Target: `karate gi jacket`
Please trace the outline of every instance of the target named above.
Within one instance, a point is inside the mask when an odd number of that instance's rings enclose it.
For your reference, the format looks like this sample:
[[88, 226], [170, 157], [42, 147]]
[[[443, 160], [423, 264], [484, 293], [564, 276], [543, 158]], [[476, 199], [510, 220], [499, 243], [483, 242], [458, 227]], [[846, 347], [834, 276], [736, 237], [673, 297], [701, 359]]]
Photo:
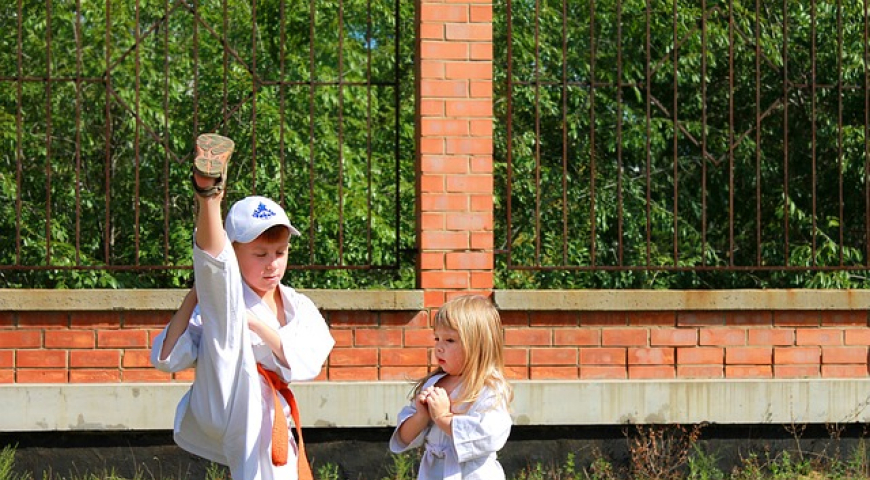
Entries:
[[[471, 405], [467, 412], [455, 414], [452, 419], [452, 437], [448, 435], [431, 421], [411, 443], [404, 445], [398, 433], [399, 427], [416, 412], [416, 405], [413, 400], [399, 412], [397, 425], [390, 440], [390, 448], [393, 453], [401, 453], [413, 448], [423, 447], [424, 451], [421, 459], [418, 480], [505, 480], [505, 475], [501, 466], [497, 460], [497, 453], [505, 444], [509, 436], [512, 420], [506, 405], [498, 405], [492, 408], [497, 399], [493, 391], [486, 387], [476, 402]], [[434, 384], [445, 375], [435, 375], [423, 385], [424, 389]]]
[[[237, 480], [294, 480], [298, 477], [295, 441], [291, 433], [288, 463], [280, 467], [271, 464], [271, 432], [275, 408], [271, 390], [257, 371], [257, 362], [276, 373], [286, 382], [312, 379], [317, 376], [335, 343], [321, 314], [309, 298], [285, 285], [279, 287], [284, 303], [286, 324], [281, 326], [269, 307], [244, 282], [231, 244], [228, 239], [223, 250], [216, 258], [194, 246], [194, 266], [198, 303], [189, 321], [188, 327], [166, 358], [159, 358], [167, 329], [157, 336], [152, 347], [151, 362], [160, 370], [173, 373], [195, 366], [197, 377], [177, 406], [174, 428], [174, 439], [183, 449], [214, 462], [229, 466], [232, 477]], [[287, 363], [283, 365], [264, 342], [248, 328], [248, 312], [278, 331]], [[279, 397], [285, 416], [291, 425], [289, 407], [283, 397]]]

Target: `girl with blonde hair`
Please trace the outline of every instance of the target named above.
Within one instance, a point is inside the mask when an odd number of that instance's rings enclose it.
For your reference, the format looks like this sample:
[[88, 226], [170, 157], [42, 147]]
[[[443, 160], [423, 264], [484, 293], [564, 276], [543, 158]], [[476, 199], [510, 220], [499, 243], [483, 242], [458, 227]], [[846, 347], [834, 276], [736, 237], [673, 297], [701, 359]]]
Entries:
[[424, 448], [417, 480], [498, 480], [506, 478], [496, 454], [507, 442], [512, 423], [509, 407], [513, 397], [512, 388], [504, 374], [504, 347], [499, 312], [485, 296], [467, 295], [454, 298], [440, 308], [434, 319], [435, 346], [433, 356], [439, 366], [416, 384], [410, 403], [398, 414], [397, 425], [390, 441], [391, 452], [398, 453], [420, 447]]

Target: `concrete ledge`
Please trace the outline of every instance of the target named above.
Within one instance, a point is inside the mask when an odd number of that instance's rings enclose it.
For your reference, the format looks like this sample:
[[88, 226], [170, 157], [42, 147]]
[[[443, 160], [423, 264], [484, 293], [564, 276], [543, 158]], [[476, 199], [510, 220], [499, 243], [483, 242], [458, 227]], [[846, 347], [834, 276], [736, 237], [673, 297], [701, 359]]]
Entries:
[[[510, 311], [705, 311], [728, 310], [772, 310], [783, 311], [806, 310], [870, 310], [870, 290], [820, 290], [794, 289], [790, 290], [721, 290], [713, 291], [691, 290], [497, 290], [493, 292], [493, 300], [501, 310]], [[139, 310], [175, 310], [185, 295], [186, 289], [132, 289], [120, 290], [106, 289], [78, 290], [0, 289], [0, 311], [116, 311]], [[322, 309], [336, 311], [340, 310], [409, 311], [424, 309], [423, 290], [334, 290], [300, 289]]]
[[764, 379], [760, 380], [693, 380], [582, 382], [553, 381], [545, 382], [516, 382], [515, 409], [515, 422], [520, 425], [571, 425], [658, 424], [671, 423], [690, 424], [704, 422], [724, 424], [839, 423], [866, 422], [870, 417], [870, 379], [817, 379], [783, 380]]
[[[870, 421], [870, 379], [813, 379], [809, 380], [749, 380], [743, 381], [709, 380], [575, 382], [567, 381], [515, 381], [514, 417], [516, 425], [598, 425], [678, 423], [687, 424], [706, 422], [723, 424], [858, 423]], [[177, 403], [189, 386], [185, 384], [18, 384], [0, 386], [0, 431], [102, 431], [171, 429]], [[303, 424], [307, 427], [394, 427], [397, 413], [406, 403], [412, 384], [403, 382], [317, 382], [294, 384], [293, 388], [302, 409]]]
[[523, 311], [705, 311], [728, 310], [775, 310], [779, 311], [800, 310], [870, 310], [870, 290], [831, 290], [787, 289], [783, 290], [496, 290], [493, 294], [494, 301], [500, 310]]
[[[30, 289], [0, 289], [0, 311], [95, 311], [176, 310], [188, 290], [184, 289], [104, 289], [78, 290]], [[333, 290], [301, 289], [299, 291], [309, 296], [320, 309], [333, 311], [340, 310], [407, 311], [422, 310], [423, 304], [423, 290]]]

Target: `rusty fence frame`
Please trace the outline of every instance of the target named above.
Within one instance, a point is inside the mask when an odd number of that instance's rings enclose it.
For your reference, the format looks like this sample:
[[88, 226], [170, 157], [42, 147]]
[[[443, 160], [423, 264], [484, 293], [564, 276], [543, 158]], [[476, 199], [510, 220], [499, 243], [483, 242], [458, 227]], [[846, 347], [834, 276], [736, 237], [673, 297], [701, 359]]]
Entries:
[[[535, 0], [508, 0], [496, 10], [496, 108], [496, 161], [505, 167], [497, 181], [498, 216], [505, 220], [497, 236], [497, 252], [507, 270], [552, 271], [812, 271], [867, 270], [870, 257], [870, 80], [867, 6], [851, 6], [844, 2], [770, 2], [759, 0], [736, 7], [734, 0], [690, 2]], [[776, 170], [779, 184], [771, 184], [767, 170]], [[655, 231], [670, 222], [671, 235]], [[734, 213], [749, 204], [740, 218]], [[625, 238], [633, 228], [634, 242]], [[695, 236], [689, 246], [686, 231]], [[633, 183], [635, 198], [628, 197]]]
[[[7, 6], [6, 43], [18, 45], [14, 52], [6, 51], [5, 65], [13, 71], [0, 71], [0, 92], [14, 98], [7, 111], [14, 108], [14, 133], [5, 139], [14, 145], [14, 152], [6, 152], [8, 190], [0, 194], [14, 196], [14, 234], [2, 241], [0, 272], [57, 271], [121, 271], [190, 270], [189, 258], [170, 252], [173, 208], [192, 226], [193, 202], [168, 187], [173, 178], [184, 178], [195, 135], [208, 131], [249, 135], [245, 152], [235, 155], [245, 170], [235, 195], [261, 194], [260, 184], [275, 180], [271, 192], [282, 205], [298, 196], [308, 198], [307, 254], [288, 268], [303, 270], [396, 270], [409, 260], [403, 246], [414, 233], [402, 225], [401, 178], [403, 147], [400, 135], [402, 88], [413, 71], [400, 66], [400, 46], [403, 40], [401, 1], [381, 0], [377, 12], [392, 10], [395, 17], [378, 26], [373, 19], [373, 0], [361, 2], [338, 1], [328, 20], [334, 22], [338, 31], [317, 31], [315, 19], [324, 7], [310, 0], [307, 9], [292, 10], [286, 0], [279, 2], [279, 11], [259, 13], [257, 0], [249, 3], [250, 33], [247, 45], [232, 45], [229, 32], [238, 27], [228, 13], [231, 0], [208, 1], [160, 0], [161, 15], [152, 22], [145, 18], [145, 0], [133, 0], [113, 10], [114, 2], [105, 2], [101, 18], [92, 18], [82, 8], [82, 0], [33, 2], [18, 1]], [[96, 232], [83, 232], [81, 225], [90, 212], [83, 209], [83, 197], [88, 193], [83, 176], [86, 163], [100, 160], [84, 153], [82, 113], [92, 107], [82, 93], [95, 86], [104, 91], [103, 196], [105, 207], [101, 258], [82, 260], [82, 238]], [[307, 131], [293, 132], [308, 141], [297, 141], [308, 158], [301, 159], [308, 172], [304, 195], [284, 184], [291, 149], [288, 129], [281, 126], [279, 139], [259, 140], [259, 124], [269, 122], [258, 102], [264, 91], [278, 92], [281, 123], [294, 107], [284, 100], [291, 90], [306, 91], [307, 103], [301, 110], [309, 119]], [[330, 129], [335, 132], [335, 203], [332, 207], [335, 250], [328, 262], [316, 257], [318, 220], [323, 210], [314, 200], [322, 186], [315, 151], [324, 143], [314, 123], [326, 97], [337, 101]], [[147, 151], [163, 163], [153, 167], [162, 197], [163, 234], [162, 261], [140, 261], [140, 221], [149, 214], [140, 211], [140, 198], [154, 183], [139, 177]], [[364, 251], [351, 262], [345, 249], [347, 216], [345, 176], [351, 162], [363, 168], [366, 219], [359, 221]], [[188, 100], [172, 100], [169, 86], [170, 64], [177, 61], [170, 48], [173, 25], [184, 23], [192, 30], [185, 61], [190, 70]], [[25, 191], [27, 156], [29, 128], [28, 109], [45, 112], [39, 126], [44, 165], [44, 193]], [[286, 43], [291, 15], [310, 17], [310, 31], [297, 34], [308, 39], [308, 51], [294, 68], [308, 71], [308, 78], [291, 78]], [[392, 198], [392, 239], [380, 244], [388, 252], [372, 253], [373, 190]], [[21, 258], [32, 228], [26, 225], [26, 199], [39, 197], [44, 210], [33, 218], [45, 219], [44, 231], [36, 232], [45, 248], [41, 259], [28, 262]], [[129, 146], [136, 177], [129, 197], [121, 205], [113, 195], [112, 161]], [[132, 254], [124, 260], [114, 259], [113, 210], [126, 208], [132, 208]], [[57, 210], [68, 208], [74, 221], [74, 251], [59, 261], [53, 255]], [[28, 64], [34, 53], [24, 46], [33, 40], [24, 23], [30, 15], [44, 15], [44, 72], [30, 73], [37, 68]], [[278, 60], [271, 59], [278, 72], [267, 72], [258, 63], [267, 63], [262, 43], [271, 41], [257, 22], [276, 14]], [[162, 116], [158, 122], [145, 116], [146, 75], [164, 77], [165, 89], [150, 100], [161, 103]], [[169, 103], [187, 101], [192, 110], [188, 123], [193, 129], [179, 134], [184, 139], [173, 141]], [[209, 75], [221, 77], [219, 112], [206, 112], [199, 107], [205, 97], [203, 85]], [[105, 38], [88, 39], [103, 42], [101, 59], [94, 57], [82, 33], [86, 22], [104, 22]], [[386, 144], [373, 145], [373, 132], [384, 124], [373, 123], [382, 105], [373, 103], [373, 96], [393, 111], [392, 118], [378, 119], [394, 131]], [[143, 50], [149, 45], [163, 50], [163, 71], [145, 71]], [[352, 160], [345, 123], [360, 120], [365, 131]], [[131, 119], [132, 138], [115, 143], [116, 109]], [[67, 179], [74, 186], [75, 205], [58, 205], [53, 196]], [[373, 184], [373, 158], [378, 157], [391, 185]], [[45, 90], [43, 107], [23, 105], [30, 88]], [[251, 90], [233, 94], [229, 83], [232, 75], [243, 75]], [[56, 106], [54, 92], [74, 89], [74, 105]], [[57, 124], [63, 121], [75, 126], [75, 138], [58, 138]], [[114, 79], [120, 65], [133, 61], [135, 78]], [[334, 56], [329, 75], [320, 76], [319, 66], [329, 54]], [[362, 114], [351, 119], [348, 103], [360, 98]], [[66, 161], [69, 178], [60, 178], [54, 168]], [[102, 62], [102, 72], [84, 66], [87, 54], [95, 64]], [[76, 46], [73, 55], [55, 46], [63, 43]], [[392, 65], [392, 71], [372, 73], [376, 65]], [[124, 45], [114, 45], [115, 36], [131, 35]], [[356, 55], [357, 72], [349, 72], [350, 55]], [[117, 32], [119, 22], [131, 22], [128, 32]], [[206, 72], [207, 61], [211, 61], [222, 70]], [[352, 32], [348, 18], [350, 9], [356, 8]], [[331, 53], [324, 53], [324, 43], [334, 40]], [[269, 152], [262, 146], [269, 140], [277, 146]], [[61, 30], [75, 39], [56, 37]], [[64, 72], [52, 70], [58, 64], [66, 65]], [[132, 88], [119, 88], [122, 81], [132, 83]], [[366, 14], [359, 14], [360, 5], [368, 9]]]

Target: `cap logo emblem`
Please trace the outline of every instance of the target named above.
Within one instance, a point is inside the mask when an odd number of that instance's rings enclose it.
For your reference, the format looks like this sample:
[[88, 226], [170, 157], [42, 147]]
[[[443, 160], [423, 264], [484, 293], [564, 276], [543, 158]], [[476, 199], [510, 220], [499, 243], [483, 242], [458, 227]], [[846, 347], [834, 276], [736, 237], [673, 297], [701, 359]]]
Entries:
[[258, 206], [253, 213], [253, 217], [263, 220], [267, 219], [276, 215], [273, 211], [268, 209], [262, 201]]

